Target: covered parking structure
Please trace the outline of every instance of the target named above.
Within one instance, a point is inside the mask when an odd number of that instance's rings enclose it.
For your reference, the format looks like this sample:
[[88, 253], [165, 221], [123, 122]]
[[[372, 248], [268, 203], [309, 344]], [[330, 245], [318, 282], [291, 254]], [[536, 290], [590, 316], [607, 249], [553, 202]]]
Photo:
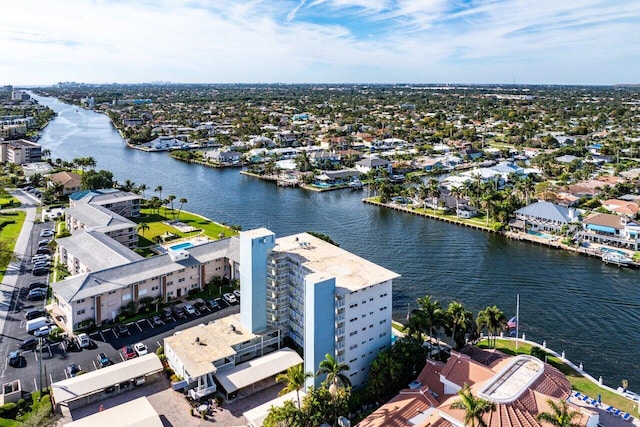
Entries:
[[227, 399], [252, 394], [258, 391], [273, 385], [275, 376], [280, 373], [285, 371], [289, 368], [303, 363], [303, 359], [293, 350], [289, 348], [284, 348], [269, 354], [235, 366], [230, 369], [216, 372], [214, 375], [216, 380], [224, 390]]
[[142, 385], [149, 382], [157, 381], [163, 373], [163, 365], [158, 356], [152, 353], [146, 355], [61, 381], [52, 384], [51, 386], [55, 409], [65, 416], [71, 416], [71, 410], [75, 409]]
[[84, 418], [65, 424], [65, 427], [86, 427], [107, 426], [130, 427], [163, 427], [163, 423], [161, 419], [146, 397], [141, 397], [136, 399], [88, 416]]

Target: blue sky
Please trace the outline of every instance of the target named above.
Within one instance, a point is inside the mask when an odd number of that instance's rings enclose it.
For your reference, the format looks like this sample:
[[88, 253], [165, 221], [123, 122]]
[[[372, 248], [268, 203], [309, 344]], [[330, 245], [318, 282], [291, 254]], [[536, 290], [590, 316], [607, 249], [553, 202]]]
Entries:
[[155, 81], [229, 83], [313, 82], [416, 83], [488, 83], [589, 84], [640, 83], [640, 2], [633, 0], [480, 0], [85, 0], [22, 0], [3, 3], [0, 37], [4, 60], [0, 62], [0, 84], [51, 84], [60, 81], [136, 83]]

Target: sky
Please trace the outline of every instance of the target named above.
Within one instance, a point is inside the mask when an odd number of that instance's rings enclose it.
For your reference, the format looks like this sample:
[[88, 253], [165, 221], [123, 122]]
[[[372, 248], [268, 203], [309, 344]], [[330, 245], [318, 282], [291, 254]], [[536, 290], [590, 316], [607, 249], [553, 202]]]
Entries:
[[377, 83], [582, 84], [586, 85], [640, 83], [640, 0], [200, 0], [18, 0], [2, 2], [0, 26], [0, 85], [46, 85], [64, 81], [92, 83], [138, 83], [160, 81], [191, 83]]

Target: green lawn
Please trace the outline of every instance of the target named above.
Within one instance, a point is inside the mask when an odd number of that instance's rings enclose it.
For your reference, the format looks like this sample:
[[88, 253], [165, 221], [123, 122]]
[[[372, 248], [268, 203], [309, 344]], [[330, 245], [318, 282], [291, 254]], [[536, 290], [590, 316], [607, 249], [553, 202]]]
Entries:
[[[23, 226], [26, 214], [24, 211], [16, 211], [12, 212], [8, 212], [0, 213], [0, 239], [2, 245], [6, 244], [7, 248], [3, 248], [3, 252], [8, 254], [13, 253], [15, 247], [15, 243]], [[0, 280], [2, 280], [8, 265], [12, 258], [8, 257], [0, 257]]]
[[[572, 385], [573, 389], [596, 399], [600, 394], [603, 403], [613, 406], [626, 412], [630, 413], [635, 417], [638, 413], [638, 407], [634, 408], [634, 402], [599, 386], [583, 376], [568, 365], [563, 362], [560, 358], [549, 355], [547, 362], [557, 368], [566, 375]], [[515, 348], [515, 340], [502, 340], [498, 339], [496, 342], [496, 349], [506, 354], [512, 355], [521, 354], [530, 354], [532, 345], [520, 342], [517, 352]], [[479, 343], [478, 347], [485, 348], [489, 348], [486, 340]]]
[[[139, 230], [139, 240], [138, 247], [143, 248], [155, 245], [155, 239], [168, 233], [175, 235], [175, 239], [193, 237], [202, 234], [213, 239], [232, 236], [238, 233], [231, 228], [214, 222], [197, 215], [183, 211], [178, 214], [178, 210], [174, 210], [161, 208], [159, 212], [154, 209], [153, 213], [150, 209], [142, 208], [140, 217], [131, 219], [138, 224], [145, 223], [150, 227], [146, 230]], [[185, 233], [181, 232], [175, 228], [163, 223], [174, 219], [174, 214], [176, 219], [197, 229], [196, 231]]]
[[9, 194], [4, 192], [3, 192], [1, 193], [0, 194], [0, 208], [11, 207], [17, 207], [21, 205], [21, 204], [18, 199], [17, 199]]

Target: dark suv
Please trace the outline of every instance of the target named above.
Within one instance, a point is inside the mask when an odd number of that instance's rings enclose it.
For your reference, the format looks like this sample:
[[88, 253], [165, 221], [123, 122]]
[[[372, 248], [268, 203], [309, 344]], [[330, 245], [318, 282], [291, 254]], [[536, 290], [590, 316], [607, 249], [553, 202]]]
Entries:
[[31, 309], [25, 313], [25, 318], [26, 320], [30, 320], [41, 317], [46, 317], [48, 312], [44, 309]]

